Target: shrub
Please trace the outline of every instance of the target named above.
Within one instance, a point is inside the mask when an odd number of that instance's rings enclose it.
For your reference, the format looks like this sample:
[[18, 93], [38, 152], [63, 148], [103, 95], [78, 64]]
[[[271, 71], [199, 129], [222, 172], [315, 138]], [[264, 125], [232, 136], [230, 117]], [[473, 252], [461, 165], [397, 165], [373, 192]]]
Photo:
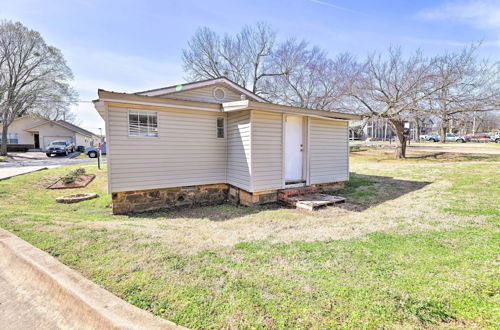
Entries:
[[83, 168], [79, 168], [69, 172], [69, 173], [60, 179], [66, 184], [68, 184], [74, 182], [80, 175], [85, 174], [85, 169]]

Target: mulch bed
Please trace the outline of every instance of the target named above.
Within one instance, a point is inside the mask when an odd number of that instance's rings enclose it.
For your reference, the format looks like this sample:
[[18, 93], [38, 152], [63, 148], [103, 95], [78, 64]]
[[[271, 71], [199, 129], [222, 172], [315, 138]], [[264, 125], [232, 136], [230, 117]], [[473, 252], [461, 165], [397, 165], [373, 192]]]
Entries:
[[46, 188], [49, 189], [65, 189], [80, 188], [85, 187], [95, 178], [95, 174], [83, 174], [76, 178], [74, 182], [70, 183], [65, 183], [60, 179], [48, 187]]

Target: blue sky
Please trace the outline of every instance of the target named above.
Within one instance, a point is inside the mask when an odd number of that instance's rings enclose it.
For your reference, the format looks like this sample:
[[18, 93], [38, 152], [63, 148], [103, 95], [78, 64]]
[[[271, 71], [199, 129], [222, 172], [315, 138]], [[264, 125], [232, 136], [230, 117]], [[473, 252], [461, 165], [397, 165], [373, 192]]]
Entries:
[[[80, 100], [88, 101], [97, 97], [97, 88], [127, 92], [149, 89], [183, 82], [181, 52], [198, 26], [207, 26], [221, 33], [236, 33], [243, 25], [265, 20], [277, 29], [279, 39], [294, 36], [299, 39], [304, 39], [326, 50], [332, 57], [341, 52], [349, 51], [360, 58], [375, 50], [383, 50], [392, 45], [401, 45], [404, 51], [409, 52], [419, 48], [430, 55], [458, 49], [471, 42], [482, 40], [484, 44], [480, 50], [480, 55], [496, 61], [500, 59], [500, 0], [401, 1], [285, 0], [224, 1], [220, 0], [137, 1], [49, 0], [0, 0], [0, 19], [19, 21], [31, 28], [39, 31], [48, 42], [62, 50], [75, 75], [74, 86], [80, 94]], [[81, 126], [97, 132], [104, 125], [91, 103], [80, 103], [72, 109], [80, 120]]]

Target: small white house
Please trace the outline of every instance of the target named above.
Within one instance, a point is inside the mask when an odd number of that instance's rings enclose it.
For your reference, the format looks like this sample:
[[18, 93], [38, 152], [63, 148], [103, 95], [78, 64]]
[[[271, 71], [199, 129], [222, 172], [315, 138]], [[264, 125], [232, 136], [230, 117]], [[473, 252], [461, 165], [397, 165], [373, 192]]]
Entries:
[[77, 146], [91, 147], [97, 144], [99, 140], [98, 136], [93, 133], [79, 127], [63, 120], [54, 121], [39, 117], [34, 117], [27, 116], [16, 119], [12, 122], [8, 129], [8, 145], [26, 145], [33, 149], [38, 149], [45, 151], [48, 146], [52, 141], [61, 140], [72, 141]]
[[302, 187], [339, 188], [349, 177], [348, 119], [359, 119], [357, 115], [272, 104], [224, 77], [130, 94], [98, 90], [99, 99], [94, 101], [95, 107], [106, 123], [107, 156], [109, 190], [112, 194], [114, 214], [185, 205], [204, 205], [223, 202], [228, 199], [246, 205], [275, 202], [283, 189]]

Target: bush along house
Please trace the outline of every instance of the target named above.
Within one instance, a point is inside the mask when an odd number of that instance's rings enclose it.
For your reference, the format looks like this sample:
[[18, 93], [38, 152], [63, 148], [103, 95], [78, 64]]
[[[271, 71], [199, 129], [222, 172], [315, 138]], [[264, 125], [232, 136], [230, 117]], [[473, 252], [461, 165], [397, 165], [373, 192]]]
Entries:
[[226, 78], [218, 78], [129, 94], [98, 90], [99, 99], [94, 101], [95, 107], [106, 123], [108, 175], [108, 190], [112, 194], [113, 212], [119, 214], [182, 206], [219, 204], [228, 201], [248, 206], [274, 202], [291, 194], [300, 194], [339, 189], [349, 178], [348, 120], [360, 118], [351, 114], [272, 104]]

